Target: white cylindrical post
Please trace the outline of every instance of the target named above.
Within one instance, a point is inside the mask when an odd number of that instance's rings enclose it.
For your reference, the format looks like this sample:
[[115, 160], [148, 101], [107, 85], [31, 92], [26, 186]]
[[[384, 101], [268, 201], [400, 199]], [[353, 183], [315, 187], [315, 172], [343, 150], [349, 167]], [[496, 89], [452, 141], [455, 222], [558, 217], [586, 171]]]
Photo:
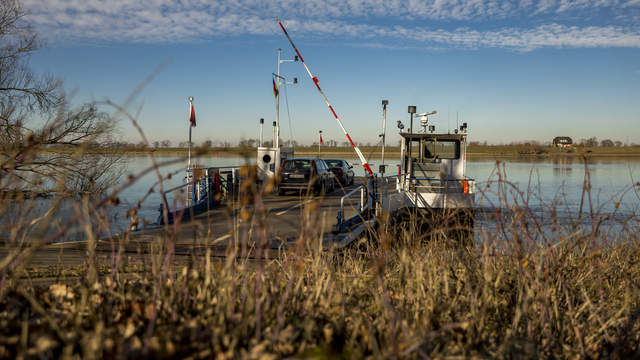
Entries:
[[[187, 182], [192, 182], [194, 178], [193, 174], [193, 170], [191, 170], [191, 158], [192, 136], [192, 128], [191, 117], [189, 120], [189, 130], [188, 149], [188, 153], [187, 176]], [[188, 207], [191, 204], [192, 194], [187, 190], [186, 199], [186, 203]], [[189, 97], [189, 116], [191, 116], [193, 97]], [[191, 186], [192, 191], [194, 190], [192, 184]], [[189, 189], [189, 186], [186, 187]]]
[[388, 104], [388, 100], [382, 100], [383, 112], [383, 119], [382, 140], [382, 149], [381, 164], [380, 171], [382, 176], [384, 176], [385, 170], [385, 165], [384, 161], [385, 155], [386, 131], [386, 108]]
[[260, 130], [259, 143], [259, 147], [262, 147], [263, 145], [263, 130], [264, 118], [260, 118]]
[[[192, 128], [191, 119], [189, 122], [189, 130], [188, 149], [188, 164], [187, 169], [191, 169], [191, 155], [192, 135]], [[191, 111], [192, 107], [193, 97], [189, 97], [189, 113], [191, 116]]]
[[412, 159], [413, 153], [412, 155], [413, 139], [413, 117], [416, 112], [416, 106], [408, 106], [408, 112], [410, 115], [410, 126], [409, 131], [410, 137], [407, 145], [408, 147], [408, 154], [407, 175], [408, 173], [410, 178], [412, 175], [412, 171], [413, 167], [412, 163]]
[[273, 123], [273, 140], [272, 147], [274, 147], [276, 146], [277, 130], [277, 123], [275, 120]]
[[[275, 130], [274, 128], [275, 134], [274, 141], [272, 145], [273, 147], [278, 148], [279, 148], [279, 93], [277, 97], [276, 95], [276, 113]], [[277, 74], [277, 80], [276, 80], [278, 91], [278, 93], [281, 85], [280, 69], [281, 59], [281, 50], [279, 47], [278, 51]]]

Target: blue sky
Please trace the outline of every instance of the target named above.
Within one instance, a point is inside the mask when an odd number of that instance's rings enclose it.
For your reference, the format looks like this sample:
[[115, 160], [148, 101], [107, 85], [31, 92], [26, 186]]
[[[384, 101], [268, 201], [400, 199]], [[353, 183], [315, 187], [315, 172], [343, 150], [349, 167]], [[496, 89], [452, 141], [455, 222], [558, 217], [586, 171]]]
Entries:
[[[198, 123], [193, 140], [237, 141], [241, 138], [257, 138], [259, 118], [263, 117], [269, 125], [275, 116], [270, 73], [275, 72], [277, 48], [283, 48], [283, 57], [290, 58], [293, 52], [274, 19], [279, 16], [355, 141], [376, 143], [381, 129], [381, 99], [389, 99], [387, 132], [395, 133], [395, 120], [408, 121], [407, 105], [416, 105], [419, 112], [436, 109], [439, 113], [431, 118], [439, 131], [455, 127], [456, 115], [469, 125], [471, 140], [506, 143], [528, 139], [547, 141], [557, 135], [569, 135], [576, 139], [594, 136], [640, 143], [640, 0], [556, 0], [534, 1], [439, 0], [425, 1], [335, 0], [328, 1], [190, 0], [178, 1], [158, 0], [22, 0], [23, 7], [30, 13], [25, 19], [37, 29], [45, 46], [30, 59], [33, 67], [39, 71], [52, 73], [62, 79], [74, 102], [109, 99], [120, 104], [159, 66], [163, 66], [127, 108], [137, 116], [149, 139], [185, 141], [188, 133], [188, 96], [194, 96]], [[296, 140], [309, 143], [317, 139], [317, 130], [323, 130], [324, 138], [344, 141], [343, 135], [300, 63], [282, 64], [282, 73], [289, 78], [299, 77], [300, 83], [287, 89], [292, 131]], [[284, 95], [281, 99], [281, 135], [285, 140], [291, 136]], [[139, 139], [125, 120], [119, 125], [122, 138], [132, 141]]]

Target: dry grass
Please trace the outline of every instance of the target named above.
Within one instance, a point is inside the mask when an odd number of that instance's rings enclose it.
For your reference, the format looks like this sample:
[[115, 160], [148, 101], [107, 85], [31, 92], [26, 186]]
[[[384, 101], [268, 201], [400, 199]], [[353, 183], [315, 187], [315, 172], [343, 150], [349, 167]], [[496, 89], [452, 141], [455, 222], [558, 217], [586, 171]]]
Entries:
[[316, 250], [317, 239], [300, 238], [294, 248], [269, 261], [239, 257], [239, 248], [230, 248], [226, 258], [219, 260], [210, 256], [196, 256], [183, 268], [172, 267], [171, 238], [159, 239], [144, 271], [132, 273], [122, 265], [116, 268], [98, 268], [89, 256], [86, 266], [75, 270], [78, 279], [70, 284], [56, 283], [46, 287], [26, 286], [19, 269], [28, 268], [28, 257], [22, 267], [3, 266], [0, 293], [0, 357], [194, 357], [198, 358], [297, 357], [433, 357], [452, 356], [558, 358], [589, 357], [625, 358], [639, 355], [640, 331], [640, 237], [607, 239], [589, 227], [559, 228], [552, 242], [527, 242], [533, 228], [523, 229], [517, 213], [492, 230], [479, 228], [481, 243], [471, 247], [455, 246], [447, 239], [434, 235], [404, 233], [399, 239], [381, 231], [360, 245], [343, 251], [324, 252]]

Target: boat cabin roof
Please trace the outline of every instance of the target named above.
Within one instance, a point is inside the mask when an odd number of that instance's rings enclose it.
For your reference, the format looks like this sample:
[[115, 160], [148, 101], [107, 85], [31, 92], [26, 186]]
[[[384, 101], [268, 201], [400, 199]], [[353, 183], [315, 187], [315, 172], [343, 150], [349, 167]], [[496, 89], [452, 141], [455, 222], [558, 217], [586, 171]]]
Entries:
[[414, 140], [419, 140], [423, 139], [434, 140], [432, 139], [443, 141], [450, 140], [456, 140], [461, 141], [465, 139], [467, 135], [466, 133], [452, 134], [419, 133], [409, 133], [405, 132], [399, 134], [404, 138]]

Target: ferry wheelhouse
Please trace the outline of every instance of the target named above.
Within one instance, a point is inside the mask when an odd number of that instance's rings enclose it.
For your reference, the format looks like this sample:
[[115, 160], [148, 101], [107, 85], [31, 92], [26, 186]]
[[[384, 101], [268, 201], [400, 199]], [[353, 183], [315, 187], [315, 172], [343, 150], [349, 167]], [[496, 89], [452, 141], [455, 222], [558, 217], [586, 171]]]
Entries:
[[474, 208], [475, 181], [466, 176], [466, 133], [450, 134], [418, 133], [402, 133], [400, 173], [397, 184], [397, 188], [401, 194], [406, 195], [405, 204], [412, 207], [433, 209]]
[[476, 183], [472, 178], [468, 177], [466, 172], [467, 158], [467, 124], [465, 123], [451, 133], [435, 133], [435, 127], [427, 124], [427, 116], [436, 112], [417, 114], [422, 117], [422, 132], [402, 131], [404, 127], [399, 121], [401, 148], [399, 169], [396, 181], [395, 191], [389, 193], [383, 200], [383, 209], [388, 212], [402, 215], [408, 212], [435, 215], [441, 214], [454, 215], [459, 223], [473, 225], [473, 212], [475, 201]]

